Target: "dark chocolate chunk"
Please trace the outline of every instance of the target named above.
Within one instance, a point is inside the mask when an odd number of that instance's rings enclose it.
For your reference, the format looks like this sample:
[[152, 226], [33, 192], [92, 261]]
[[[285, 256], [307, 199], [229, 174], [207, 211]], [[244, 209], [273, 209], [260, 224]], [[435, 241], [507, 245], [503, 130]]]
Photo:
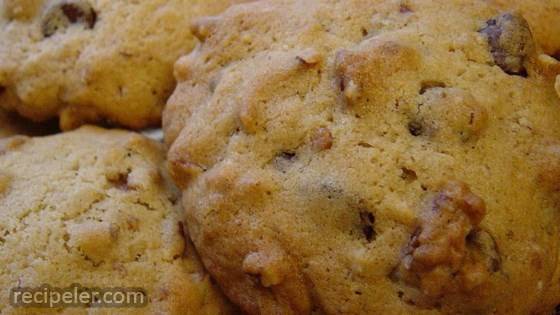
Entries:
[[42, 29], [44, 37], [50, 37], [59, 31], [67, 28], [73, 24], [82, 24], [87, 29], [93, 29], [97, 19], [97, 15], [90, 4], [84, 0], [65, 0], [50, 6], [47, 10], [43, 17]]

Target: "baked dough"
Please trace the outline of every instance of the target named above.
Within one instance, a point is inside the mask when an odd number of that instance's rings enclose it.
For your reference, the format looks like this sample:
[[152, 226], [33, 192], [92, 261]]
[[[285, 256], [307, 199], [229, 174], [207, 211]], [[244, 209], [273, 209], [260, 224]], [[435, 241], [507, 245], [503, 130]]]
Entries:
[[220, 16], [198, 20], [195, 31], [203, 43], [198, 49], [176, 62], [175, 73], [178, 84], [163, 116], [172, 176], [182, 189], [189, 230], [206, 266], [230, 298], [250, 314], [426, 314], [548, 314], [560, 301], [559, 277], [560, 103], [556, 76], [560, 73], [558, 61], [542, 52], [527, 21], [518, 13], [478, 0], [419, 0], [397, 1], [347, 0], [277, 0], [234, 6]]

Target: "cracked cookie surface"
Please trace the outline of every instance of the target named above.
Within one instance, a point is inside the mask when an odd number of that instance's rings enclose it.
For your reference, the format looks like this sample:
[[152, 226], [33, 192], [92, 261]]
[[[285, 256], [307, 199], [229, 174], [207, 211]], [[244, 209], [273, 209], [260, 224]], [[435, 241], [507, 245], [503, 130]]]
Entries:
[[192, 17], [204, 14], [215, 14], [229, 6], [234, 0], [113, 1], [101, 0], [3, 0], [0, 4], [0, 105], [36, 121], [59, 117], [62, 130], [69, 130], [87, 123], [102, 123], [133, 128], [141, 128], [160, 125], [162, 107], [175, 85], [172, 74], [172, 65], [179, 56], [190, 51], [196, 42], [189, 28]]
[[178, 193], [164, 171], [164, 155], [160, 145], [140, 135], [122, 131], [111, 131], [93, 127], [83, 127], [75, 131], [64, 134], [41, 138], [16, 137], [0, 140], [0, 265], [4, 267], [0, 273], [0, 314], [59, 314], [61, 309], [40, 309], [12, 308], [9, 303], [9, 289], [20, 286], [35, 288], [45, 284], [58, 288], [66, 288], [76, 283], [88, 288], [143, 288], [150, 302], [143, 308], [96, 309], [76, 308], [63, 309], [64, 314], [194, 314], [230, 314], [231, 310], [204, 270], [183, 228], [183, 218], [178, 205]]
[[560, 100], [554, 87], [559, 63], [543, 54], [523, 16], [479, 0], [419, 0], [397, 1], [349, 0], [276, 0], [233, 6], [220, 16], [199, 20], [194, 27], [203, 44], [177, 62], [174, 71], [179, 83], [163, 114], [171, 175], [182, 188], [189, 230], [205, 264], [227, 295], [250, 314], [447, 314], [536, 314], [549, 312], [560, 302], [559, 273], [559, 239]]

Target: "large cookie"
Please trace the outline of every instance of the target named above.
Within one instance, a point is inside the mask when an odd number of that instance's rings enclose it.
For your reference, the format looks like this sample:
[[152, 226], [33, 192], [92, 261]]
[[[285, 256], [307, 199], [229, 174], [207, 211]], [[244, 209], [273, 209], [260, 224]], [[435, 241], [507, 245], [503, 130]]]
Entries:
[[2, 0], [0, 5], [0, 104], [5, 108], [40, 122], [60, 115], [60, 125], [65, 130], [74, 128], [87, 122], [115, 124], [133, 128], [141, 128], [160, 124], [162, 109], [175, 84], [172, 74], [172, 65], [179, 56], [190, 51], [196, 42], [189, 28], [192, 17], [202, 14], [214, 14], [226, 8], [233, 0], [162, 0], [140, 1], [84, 0]]
[[[230, 308], [209, 279], [192, 248], [187, 248], [176, 191], [163, 171], [164, 161], [161, 146], [140, 135], [121, 131], [109, 131], [92, 127], [84, 127], [74, 132], [43, 138], [14, 137], [0, 141], [0, 267], [0, 314], [206, 314], [230, 314]], [[105, 309], [101, 308], [33, 309], [12, 307], [8, 298], [12, 288], [39, 288], [45, 285], [55, 288], [71, 288], [74, 283], [87, 288], [119, 288], [142, 289], [148, 299], [144, 307]]]
[[370, 0], [276, 0], [232, 7], [221, 16], [199, 20], [197, 26], [202, 46], [176, 63], [177, 89], [168, 102], [164, 122], [172, 175], [182, 188], [189, 230], [205, 264], [230, 297], [251, 314], [409, 314], [548, 314], [560, 300], [559, 272], [560, 90], [560, 66], [555, 59], [541, 53], [523, 16], [505, 12], [485, 1], [459, 0], [374, 1]]

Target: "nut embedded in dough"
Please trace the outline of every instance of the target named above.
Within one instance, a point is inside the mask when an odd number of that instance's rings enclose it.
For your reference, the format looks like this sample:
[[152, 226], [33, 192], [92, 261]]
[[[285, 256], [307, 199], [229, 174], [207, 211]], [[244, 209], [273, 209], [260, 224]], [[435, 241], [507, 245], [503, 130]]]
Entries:
[[483, 34], [486, 35], [495, 63], [508, 74], [522, 75], [526, 75], [526, 71], [525, 64], [530, 56], [535, 50], [535, 46], [529, 25], [523, 17], [516, 13], [503, 13], [487, 21], [486, 26], [479, 31]]
[[419, 221], [419, 227], [410, 240], [398, 271], [400, 277], [408, 284], [418, 287], [427, 297], [436, 299], [451, 293], [462, 292], [467, 292], [484, 283], [493, 271], [488, 264], [483, 252], [474, 244], [479, 232], [478, 227], [486, 213], [486, 207], [484, 201], [470, 191], [466, 184], [459, 182], [449, 182], [426, 205], [421, 211]]

